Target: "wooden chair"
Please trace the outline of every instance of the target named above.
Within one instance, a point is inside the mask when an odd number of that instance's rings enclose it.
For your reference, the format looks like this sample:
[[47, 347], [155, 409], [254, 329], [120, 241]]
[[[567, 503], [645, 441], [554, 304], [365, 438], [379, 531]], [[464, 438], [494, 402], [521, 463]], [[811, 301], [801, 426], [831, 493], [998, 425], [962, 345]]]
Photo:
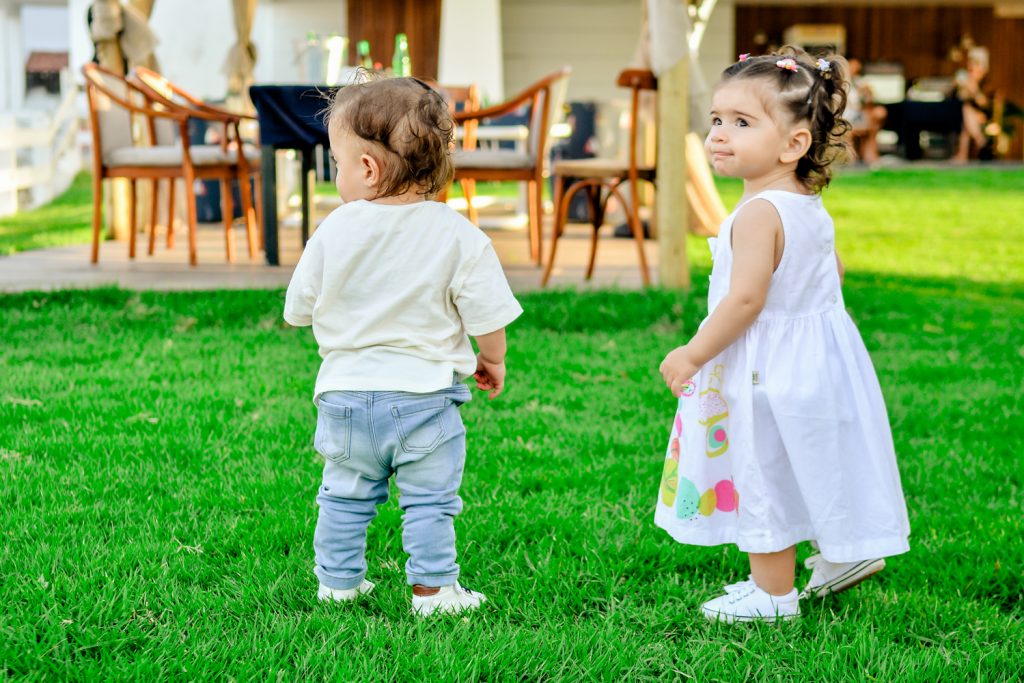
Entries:
[[[568, 217], [569, 205], [574, 195], [581, 190], [587, 191], [593, 229], [589, 262], [585, 278], [589, 280], [592, 276], [595, 263], [599, 228], [603, 225], [607, 201], [614, 196], [624, 209], [627, 221], [637, 246], [642, 278], [645, 285], [650, 285], [650, 277], [645, 255], [643, 230], [638, 211], [639, 181], [655, 182], [655, 164], [642, 164], [639, 159], [638, 142], [638, 114], [641, 91], [657, 89], [657, 81], [652, 71], [631, 69], [619, 73], [617, 84], [631, 89], [631, 102], [627, 161], [599, 158], [557, 161], [552, 169], [555, 187], [554, 193], [555, 217], [549, 258], [542, 281], [542, 286], [546, 286], [553, 270], [558, 244]], [[624, 182], [628, 183], [630, 200], [626, 201], [618, 188]], [[566, 177], [579, 178], [567, 189], [563, 188]]]
[[453, 160], [455, 170], [454, 179], [461, 182], [466, 180], [523, 181], [528, 185], [529, 239], [531, 259], [539, 266], [541, 262], [541, 223], [543, 215], [543, 198], [542, 187], [545, 161], [549, 145], [549, 130], [563, 103], [571, 67], [565, 67], [540, 80], [506, 102], [472, 112], [460, 112], [453, 115], [457, 124], [465, 125], [509, 114], [528, 106], [528, 135], [525, 151], [505, 150], [463, 149], [454, 151]]
[[[190, 117], [221, 124], [220, 136], [222, 148], [237, 160], [236, 175], [246, 228], [249, 257], [255, 257], [259, 236], [256, 227], [261, 224], [260, 155], [258, 148], [242, 140], [239, 128], [241, 119], [255, 119], [250, 116], [234, 113], [206, 103], [195, 97], [160, 74], [145, 67], [135, 67], [128, 77], [152, 101], [158, 103], [160, 107], [182, 111]], [[169, 184], [168, 203], [167, 245], [170, 249], [174, 243], [174, 193], [175, 180], [170, 180]], [[157, 144], [175, 144], [174, 131], [165, 126], [154, 125], [154, 134]], [[150, 230], [149, 253], [154, 253], [155, 230]], [[233, 260], [233, 241], [228, 239], [228, 261]], [[151, 221], [156, 224], [156, 203], [154, 199]], [[157, 180], [153, 180], [153, 194], [156, 198]], [[255, 181], [255, 202], [252, 195], [253, 185], [251, 181]], [[243, 150], [242, 156], [236, 156], [239, 147]], [[222, 191], [230, 192], [230, 183]], [[229, 196], [229, 203], [234, 200]]]
[[[453, 116], [457, 113], [473, 113], [479, 111], [481, 104], [481, 98], [478, 86], [474, 84], [466, 86], [436, 84], [437, 88], [445, 97], [449, 104], [449, 108]], [[467, 203], [467, 216], [471, 222], [478, 223], [478, 213], [474, 204], [476, 180], [470, 178], [464, 178], [460, 180], [460, 185]], [[477, 134], [478, 120], [469, 120], [462, 127], [462, 137], [459, 149], [466, 150], [477, 150]]]
[[[579, 191], [586, 190], [591, 216], [592, 229], [590, 254], [585, 278], [591, 279], [595, 265], [599, 231], [604, 221], [607, 203], [614, 196], [622, 207], [637, 247], [642, 280], [645, 285], [650, 285], [650, 275], [644, 248], [644, 234], [639, 212], [640, 180], [654, 185], [656, 181], [656, 166], [653, 160], [641, 162], [638, 117], [641, 92], [657, 90], [657, 80], [651, 71], [628, 68], [618, 75], [617, 85], [631, 89], [627, 160], [597, 158], [557, 161], [552, 169], [555, 187], [555, 215], [549, 259], [542, 280], [542, 286], [547, 286], [554, 267], [558, 242], [564, 231], [572, 198]], [[686, 136], [688, 179], [686, 189], [690, 210], [690, 229], [699, 234], [714, 235], [727, 214], [715, 187], [702, 142], [697, 135], [691, 133]], [[620, 189], [624, 182], [629, 186], [629, 198], [627, 202]], [[578, 178], [568, 188], [564, 188], [565, 178]]]
[[[121, 76], [98, 65], [89, 63], [83, 66], [93, 143], [93, 237], [91, 262], [98, 262], [102, 213], [103, 179], [126, 178], [129, 182], [129, 258], [135, 258], [137, 232], [135, 210], [136, 184], [138, 180], [183, 179], [186, 194], [190, 265], [197, 265], [196, 211], [194, 185], [197, 179], [218, 179], [230, 189], [230, 181], [237, 176], [237, 155], [217, 145], [190, 145], [187, 127], [189, 114], [177, 108], [159, 108], [149, 101], [144, 92]], [[225, 232], [228, 238], [228, 260], [232, 259], [233, 251], [230, 235], [233, 209], [230, 191], [224, 193]], [[177, 127], [177, 144], [155, 144], [157, 133], [168, 122]], [[149, 135], [148, 145], [136, 144], [132, 126], [139, 117], [144, 117]]]

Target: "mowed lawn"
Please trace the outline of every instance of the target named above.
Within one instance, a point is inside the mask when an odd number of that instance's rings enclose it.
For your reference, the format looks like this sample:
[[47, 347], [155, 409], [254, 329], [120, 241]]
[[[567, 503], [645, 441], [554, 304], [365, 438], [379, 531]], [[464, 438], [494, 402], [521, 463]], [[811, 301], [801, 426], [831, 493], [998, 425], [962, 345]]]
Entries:
[[21, 212], [10, 216], [0, 217], [0, 257], [21, 251], [72, 244], [87, 244], [92, 238], [92, 200], [91, 175], [82, 172], [73, 181], [70, 187], [51, 203], [33, 210]]
[[664, 353], [692, 333], [705, 311], [707, 249], [695, 239], [693, 292], [547, 292], [521, 296], [527, 314], [510, 329], [508, 392], [491, 403], [478, 394], [462, 411], [470, 434], [462, 516], [456, 522], [464, 583], [491, 598], [479, 614], [420, 621], [410, 615], [396, 494], [369, 532], [369, 568], [378, 590], [356, 605], [317, 605], [311, 546], [320, 463], [311, 446], [315, 415], [310, 393], [319, 359], [309, 331], [289, 328], [280, 321], [283, 292], [140, 293], [112, 290], [0, 295], [0, 671], [8, 677], [47, 680], [753, 680], [1010, 681], [1024, 671], [1024, 461], [1020, 456], [1024, 386], [1024, 256], [1019, 173], [877, 174], [842, 178], [827, 195], [847, 265], [846, 300], [871, 352], [887, 399], [913, 528], [911, 553], [894, 559], [880, 576], [837, 598], [805, 604], [802, 619], [784, 626], [728, 626], [705, 623], [697, 608], [726, 582], [746, 576], [744, 559], [733, 547], [697, 548], [677, 545], [651, 521], [674, 404], [655, 371]]

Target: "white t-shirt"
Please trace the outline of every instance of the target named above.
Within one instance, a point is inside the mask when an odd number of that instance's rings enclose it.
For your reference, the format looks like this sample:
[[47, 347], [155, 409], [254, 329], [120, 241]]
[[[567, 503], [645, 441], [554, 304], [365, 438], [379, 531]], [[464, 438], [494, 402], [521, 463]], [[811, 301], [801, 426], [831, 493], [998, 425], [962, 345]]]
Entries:
[[307, 244], [287, 289], [284, 319], [293, 326], [312, 326], [323, 359], [315, 386], [314, 401], [327, 390], [432, 392], [452, 386], [454, 372], [461, 381], [476, 370], [476, 359], [468, 335], [479, 336], [504, 328], [523, 312], [512, 293], [488, 236], [445, 204], [426, 200], [407, 205], [385, 205], [362, 200], [343, 204], [325, 219]]

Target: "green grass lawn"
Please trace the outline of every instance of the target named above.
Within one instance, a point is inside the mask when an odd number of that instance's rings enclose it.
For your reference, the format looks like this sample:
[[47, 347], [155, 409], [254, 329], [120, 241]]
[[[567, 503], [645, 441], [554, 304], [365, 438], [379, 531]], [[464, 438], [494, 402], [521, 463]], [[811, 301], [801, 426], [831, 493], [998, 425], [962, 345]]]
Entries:
[[[319, 359], [308, 330], [292, 330], [279, 321], [283, 292], [137, 293], [116, 290], [0, 295], [0, 587], [0, 672], [8, 677], [47, 680], [181, 679], [196, 680], [871, 680], [894, 681], [1014, 680], [1023, 668], [1024, 466], [1020, 457], [1024, 379], [1024, 255], [1014, 217], [997, 213], [999, 176], [982, 174], [975, 192], [988, 198], [969, 211], [944, 187], [930, 191], [928, 178], [915, 179], [912, 193], [868, 176], [847, 178], [828, 196], [839, 224], [862, 226], [846, 234], [848, 304], [874, 359], [888, 402], [913, 529], [911, 553], [892, 560], [884, 574], [842, 596], [806, 606], [803, 619], [783, 627], [728, 627], [705, 623], [696, 608], [725, 582], [745, 575], [743, 556], [732, 549], [678, 546], [651, 521], [674, 402], [655, 372], [664, 353], [691, 333], [705, 311], [706, 262], [697, 262], [694, 292], [544, 292], [521, 297], [527, 314], [510, 329], [509, 390], [493, 404], [478, 397], [464, 408], [470, 450], [457, 529], [464, 583], [490, 595], [490, 604], [478, 614], [421, 623], [410, 615], [396, 499], [384, 506], [369, 535], [369, 568], [378, 590], [358, 605], [317, 605], [311, 546], [320, 463], [311, 446], [315, 415], [309, 396]], [[917, 212], [896, 211], [898, 202], [917, 202]]]
[[92, 232], [92, 200], [91, 175], [82, 172], [74, 180], [68, 190], [52, 202], [40, 208], [0, 218], [0, 256], [27, 250], [49, 247], [89, 243]]
[[[420, 622], [410, 616], [396, 494], [371, 528], [368, 560], [376, 592], [355, 605], [317, 605], [312, 552], [320, 463], [311, 446], [315, 412], [309, 398], [319, 359], [309, 331], [290, 329], [280, 321], [283, 292], [140, 293], [111, 290], [0, 295], [0, 677], [50, 680], [731, 680], [1009, 681], [1024, 669], [1024, 460], [1020, 459], [1024, 382], [1024, 247], [1020, 245], [1021, 172], [923, 173], [903, 171], [844, 176], [827, 195], [847, 265], [846, 298], [874, 360], [888, 403], [913, 530], [911, 553], [893, 559], [884, 574], [846, 594], [805, 607], [801, 620], [782, 627], [729, 627], [704, 623], [696, 608], [725, 582], [745, 575], [743, 556], [730, 547], [698, 548], [677, 545], [651, 521], [674, 403], [655, 371], [665, 352], [691, 334], [706, 310], [707, 248], [693, 239], [694, 292], [541, 292], [520, 297], [527, 313], [510, 329], [509, 390], [493, 403], [478, 396], [463, 409], [470, 449], [463, 492], [467, 510], [456, 522], [464, 583], [489, 595], [490, 605], [472, 617]], [[722, 184], [727, 203], [739, 196], [738, 184]]]

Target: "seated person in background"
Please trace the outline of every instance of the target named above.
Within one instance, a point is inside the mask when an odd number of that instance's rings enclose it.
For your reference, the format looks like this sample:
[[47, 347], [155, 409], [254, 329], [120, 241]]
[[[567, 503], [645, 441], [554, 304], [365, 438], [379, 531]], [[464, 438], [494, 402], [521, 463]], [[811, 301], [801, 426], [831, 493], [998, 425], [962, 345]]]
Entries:
[[874, 96], [870, 86], [860, 78], [862, 67], [860, 60], [851, 56], [848, 60], [851, 86], [848, 95], [844, 116], [853, 126], [853, 145], [860, 159], [869, 164], [877, 162], [880, 157], [876, 136], [883, 126], [887, 115], [886, 106], [874, 104]]
[[953, 157], [954, 161], [966, 162], [969, 157], [971, 141], [975, 143], [979, 152], [988, 144], [984, 129], [992, 114], [992, 99], [983, 91], [982, 84], [988, 73], [988, 50], [976, 49], [969, 52], [965, 69], [958, 72], [956, 77], [957, 89], [957, 97], [963, 104], [963, 127], [960, 134], [957, 152]]

